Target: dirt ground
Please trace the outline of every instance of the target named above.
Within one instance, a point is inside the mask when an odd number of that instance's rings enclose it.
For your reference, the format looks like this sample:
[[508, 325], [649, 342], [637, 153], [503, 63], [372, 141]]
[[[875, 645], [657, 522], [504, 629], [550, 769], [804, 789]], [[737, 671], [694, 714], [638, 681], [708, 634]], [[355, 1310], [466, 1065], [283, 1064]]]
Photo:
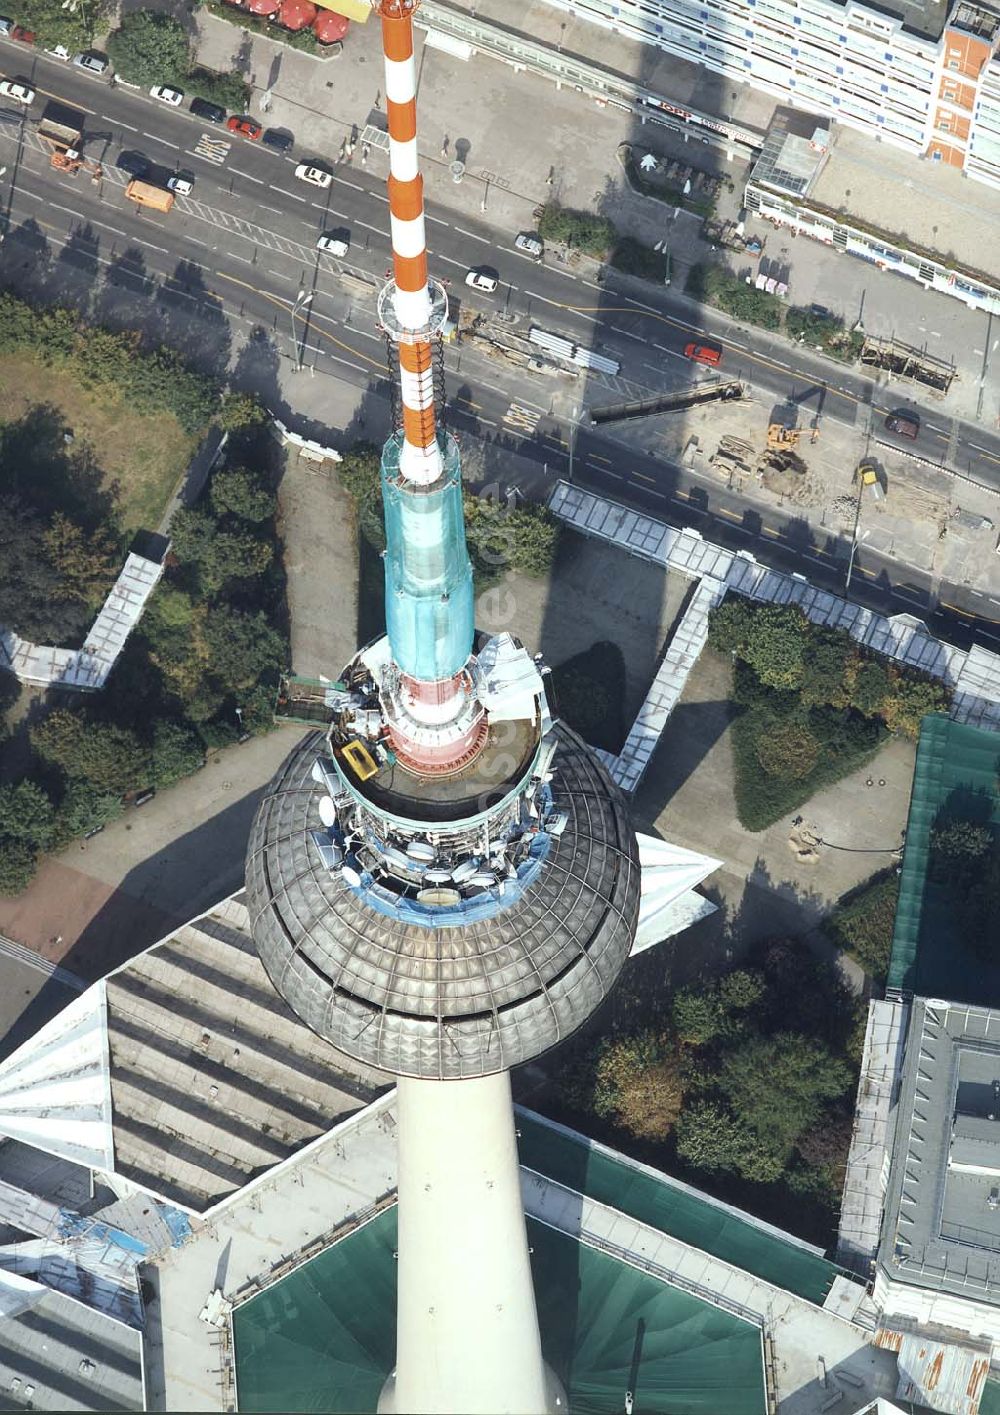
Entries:
[[42, 371], [35, 360], [24, 354], [8, 354], [0, 357], [0, 399], [5, 423], [15, 422], [40, 404], [40, 390], [44, 389], [44, 404], [54, 409], [74, 438], [74, 450], [88, 447], [107, 487], [117, 482], [123, 524], [126, 530], [155, 529], [176, 486], [192, 457], [200, 439], [184, 432], [173, 414], [138, 415], [131, 411], [125, 416], [121, 400], [85, 389], [71, 373], [47, 367]]

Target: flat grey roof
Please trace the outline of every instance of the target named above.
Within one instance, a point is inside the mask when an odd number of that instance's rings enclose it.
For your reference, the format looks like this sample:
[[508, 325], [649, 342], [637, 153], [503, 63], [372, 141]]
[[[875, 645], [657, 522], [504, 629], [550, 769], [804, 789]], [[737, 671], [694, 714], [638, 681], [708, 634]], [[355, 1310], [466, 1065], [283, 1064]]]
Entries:
[[913, 1006], [895, 1122], [895, 1137], [878, 1263], [896, 1280], [957, 1293], [1000, 1306], [1000, 1110], [993, 1109], [994, 1081], [1000, 1079], [1000, 1011], [916, 998]]
[[0, 1387], [3, 1409], [109, 1411], [144, 1409], [140, 1333], [58, 1292], [0, 1271], [0, 1315], [3, 1319], [0, 1346]]

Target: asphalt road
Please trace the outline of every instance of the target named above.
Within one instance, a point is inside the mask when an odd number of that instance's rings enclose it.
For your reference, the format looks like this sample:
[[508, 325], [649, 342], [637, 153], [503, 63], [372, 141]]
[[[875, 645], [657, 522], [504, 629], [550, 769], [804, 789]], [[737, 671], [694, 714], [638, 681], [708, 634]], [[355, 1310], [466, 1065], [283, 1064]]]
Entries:
[[[101, 280], [105, 307], [123, 318], [140, 308], [154, 281], [175, 307], [172, 342], [203, 362], [228, 350], [229, 326], [269, 328], [282, 356], [298, 358], [361, 389], [386, 394], [384, 343], [372, 320], [370, 292], [387, 274], [389, 247], [383, 156], [339, 166], [298, 142], [293, 156], [280, 155], [126, 88], [98, 79], [11, 41], [0, 41], [0, 68], [31, 83], [39, 95], [30, 111], [0, 106], [0, 209], [4, 233], [0, 277], [9, 285], [83, 302]], [[1000, 437], [944, 415], [939, 405], [886, 397], [871, 379], [758, 331], [733, 331], [730, 322], [673, 291], [610, 273], [602, 284], [547, 256], [541, 264], [514, 250], [512, 233], [491, 228], [488, 212], [474, 222], [429, 199], [427, 225], [432, 268], [467, 306], [573, 338], [621, 364], [619, 375], [588, 373], [584, 401], [590, 407], [686, 386], [714, 375], [691, 364], [682, 351], [691, 338], [706, 338], [725, 347], [724, 374], [749, 382], [758, 400], [798, 410], [800, 425], [834, 420], [1000, 491]], [[574, 437], [574, 478], [667, 520], [696, 525], [708, 536], [758, 552], [769, 562], [803, 570], [817, 582], [843, 588], [843, 547], [823, 541], [799, 519], [770, 512], [767, 525], [734, 494], [653, 460], [609, 430], [579, 426]], [[517, 457], [516, 483], [523, 495], [543, 495], [554, 474], [569, 471], [567, 400], [556, 380], [501, 366], [459, 348], [447, 351], [452, 421], [471, 435], [505, 437]], [[936, 616], [936, 625], [951, 637], [999, 645], [1000, 606], [964, 587], [942, 584], [862, 548], [851, 594], [878, 607]], [[54, 172], [34, 130], [52, 101], [84, 114], [84, 153], [104, 166], [101, 181]], [[137, 161], [149, 163], [152, 181], [180, 171], [194, 178], [194, 190], [165, 215], [139, 210], [123, 194]], [[895, 438], [881, 427], [886, 413], [904, 405], [921, 411], [921, 434], [915, 444]], [[335, 166], [336, 180], [326, 192], [296, 181], [293, 165], [312, 156]], [[351, 230], [351, 252], [344, 262], [315, 251], [317, 235], [342, 226]], [[495, 269], [502, 282], [493, 296], [463, 286], [470, 265]]]

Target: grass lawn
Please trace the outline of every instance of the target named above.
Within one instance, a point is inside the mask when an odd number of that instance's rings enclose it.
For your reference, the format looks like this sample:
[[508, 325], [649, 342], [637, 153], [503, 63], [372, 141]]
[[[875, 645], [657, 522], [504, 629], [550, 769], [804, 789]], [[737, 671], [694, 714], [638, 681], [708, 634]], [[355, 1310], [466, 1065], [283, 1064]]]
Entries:
[[25, 352], [0, 356], [0, 402], [4, 422], [16, 422], [41, 404], [52, 406], [73, 434], [76, 446], [89, 445], [107, 490], [116, 485], [122, 526], [128, 533], [141, 529], [155, 530], [175, 488], [198, 445], [198, 436], [184, 432], [173, 413], [138, 415], [129, 412], [120, 397], [109, 397], [104, 390], [86, 390], [70, 372], [45, 366]]

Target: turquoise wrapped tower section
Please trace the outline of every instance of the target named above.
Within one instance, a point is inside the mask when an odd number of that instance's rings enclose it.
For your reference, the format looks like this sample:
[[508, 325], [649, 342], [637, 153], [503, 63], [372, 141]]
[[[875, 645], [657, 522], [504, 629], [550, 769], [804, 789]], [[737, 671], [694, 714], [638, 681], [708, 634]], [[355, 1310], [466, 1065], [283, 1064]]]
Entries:
[[397, 431], [383, 446], [381, 476], [387, 546], [384, 556], [386, 624], [394, 662], [409, 677], [427, 683], [451, 679], [464, 669], [472, 650], [474, 630], [473, 576], [465, 538], [459, 449], [453, 437], [439, 430], [437, 436], [443, 468], [441, 475], [427, 486], [408, 481], [399, 473], [403, 434]]

